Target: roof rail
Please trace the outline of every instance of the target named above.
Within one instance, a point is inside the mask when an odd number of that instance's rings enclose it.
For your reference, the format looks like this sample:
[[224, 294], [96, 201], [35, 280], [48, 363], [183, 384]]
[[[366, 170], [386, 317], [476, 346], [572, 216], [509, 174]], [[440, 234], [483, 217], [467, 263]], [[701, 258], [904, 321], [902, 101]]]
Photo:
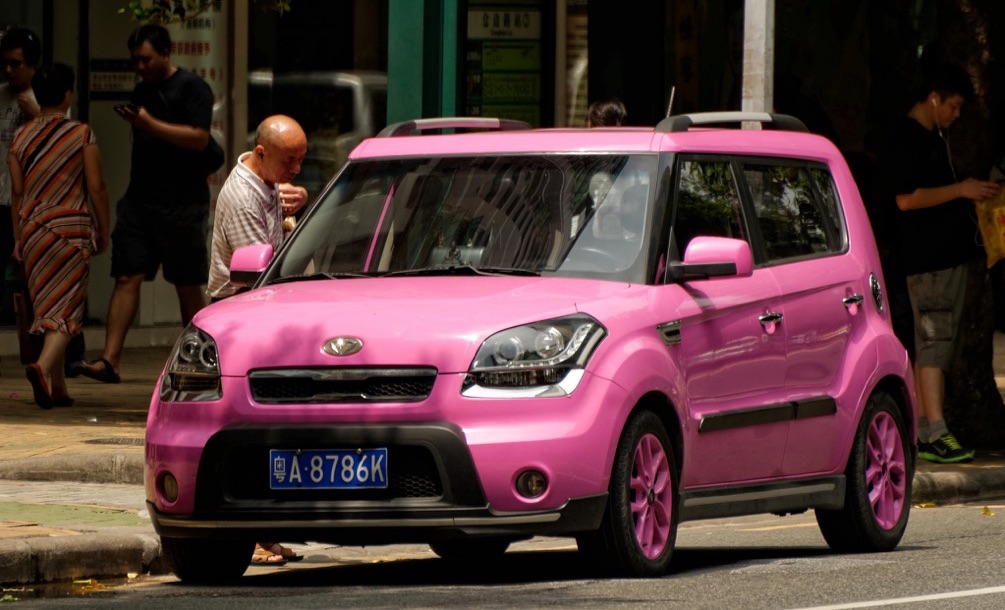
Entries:
[[726, 111], [675, 115], [665, 118], [656, 125], [656, 132], [681, 132], [686, 131], [692, 126], [720, 125], [747, 122], [755, 122], [760, 123], [763, 129], [774, 129], [792, 131], [809, 131], [802, 121], [790, 115], [758, 112]]
[[376, 137], [393, 137], [409, 135], [416, 131], [420, 132], [429, 130], [452, 129], [473, 129], [503, 131], [531, 129], [531, 125], [523, 121], [485, 117], [441, 117], [437, 118], [416, 119], [399, 122], [387, 126], [378, 133]]

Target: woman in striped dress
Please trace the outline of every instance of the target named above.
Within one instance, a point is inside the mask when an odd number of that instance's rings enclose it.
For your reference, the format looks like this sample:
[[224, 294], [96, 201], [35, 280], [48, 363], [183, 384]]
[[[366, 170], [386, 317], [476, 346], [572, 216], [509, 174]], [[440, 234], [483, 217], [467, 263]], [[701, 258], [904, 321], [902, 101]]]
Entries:
[[74, 78], [73, 70], [63, 63], [36, 70], [32, 86], [41, 111], [39, 115], [16, 131], [8, 161], [11, 175], [16, 257], [24, 263], [28, 281], [28, 290], [36, 316], [30, 332], [44, 335], [43, 347], [37, 363], [26, 366], [26, 375], [33, 388], [35, 403], [44, 408], [71, 405], [64, 376], [64, 353], [69, 340], [81, 331], [91, 255], [105, 251], [109, 238], [109, 213], [106, 188], [94, 134], [87, 125], [65, 118], [71, 102]]

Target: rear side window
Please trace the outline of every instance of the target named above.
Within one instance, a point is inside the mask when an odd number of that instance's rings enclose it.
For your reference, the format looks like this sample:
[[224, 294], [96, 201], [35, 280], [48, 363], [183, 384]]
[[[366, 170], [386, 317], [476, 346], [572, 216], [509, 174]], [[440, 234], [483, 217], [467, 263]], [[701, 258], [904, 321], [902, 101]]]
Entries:
[[748, 189], [769, 262], [823, 255], [841, 251], [844, 245], [841, 217], [837, 198], [829, 172], [822, 168], [778, 163], [742, 161], [742, 172]]

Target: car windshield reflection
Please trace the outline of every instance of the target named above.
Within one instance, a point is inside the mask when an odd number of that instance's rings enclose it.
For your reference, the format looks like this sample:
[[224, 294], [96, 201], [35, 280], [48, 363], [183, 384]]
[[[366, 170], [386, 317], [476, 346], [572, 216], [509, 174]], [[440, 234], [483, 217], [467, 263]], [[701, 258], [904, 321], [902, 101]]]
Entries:
[[655, 155], [592, 154], [588, 155], [539, 155], [387, 160], [351, 163], [308, 214], [271, 271], [271, 279], [315, 274], [438, 275], [465, 273], [522, 274], [596, 278], [635, 282], [643, 280], [647, 250], [650, 244], [651, 192], [656, 165]]

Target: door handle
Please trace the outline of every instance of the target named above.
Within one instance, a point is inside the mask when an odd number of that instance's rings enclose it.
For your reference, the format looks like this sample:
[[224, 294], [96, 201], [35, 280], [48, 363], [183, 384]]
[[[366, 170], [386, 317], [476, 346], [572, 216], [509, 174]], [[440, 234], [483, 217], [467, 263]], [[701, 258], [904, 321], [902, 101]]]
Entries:
[[864, 300], [863, 294], [853, 294], [843, 299], [843, 304], [852, 315], [858, 314], [859, 307]]
[[768, 334], [773, 334], [777, 328], [778, 324], [780, 324], [783, 318], [783, 314], [776, 312], [770, 312], [759, 316], [759, 322], [767, 333]]

